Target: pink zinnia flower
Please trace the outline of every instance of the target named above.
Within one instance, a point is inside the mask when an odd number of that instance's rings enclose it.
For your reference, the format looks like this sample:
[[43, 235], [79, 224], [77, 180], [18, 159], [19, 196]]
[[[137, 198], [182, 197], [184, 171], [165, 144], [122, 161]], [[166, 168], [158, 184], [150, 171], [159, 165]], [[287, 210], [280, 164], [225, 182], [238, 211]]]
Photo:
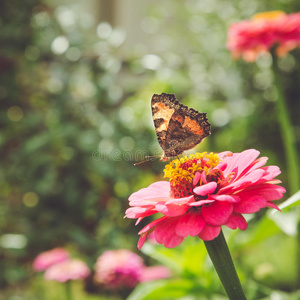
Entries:
[[35, 259], [33, 263], [33, 269], [36, 271], [43, 271], [54, 264], [62, 262], [68, 260], [70, 257], [70, 255], [65, 249], [61, 248], [56, 248], [51, 250], [40, 253]]
[[53, 265], [46, 270], [44, 274], [44, 278], [47, 280], [52, 280], [60, 282], [65, 282], [69, 280], [80, 280], [85, 278], [90, 274], [90, 270], [86, 264], [82, 261], [77, 259], [71, 259], [73, 260], [69, 260]]
[[235, 58], [242, 56], [245, 61], [255, 61], [260, 53], [267, 52], [274, 46], [277, 45], [276, 52], [278, 56], [282, 56], [295, 48], [300, 46], [300, 13], [296, 13], [287, 15], [281, 11], [271, 11], [254, 15], [251, 20], [245, 20], [231, 25], [228, 32], [227, 46]]
[[132, 288], [140, 282], [140, 278], [144, 268], [145, 267], [142, 258], [138, 255], [128, 250], [124, 249], [120, 249], [118, 250], [113, 250], [105, 251], [97, 260], [95, 267], [95, 281], [106, 286], [110, 288]]
[[113, 250], [105, 251], [97, 260], [95, 267], [95, 273], [94, 278], [97, 283], [103, 285], [107, 288], [114, 289], [130, 289], [135, 287], [139, 282], [150, 281], [170, 277], [171, 273], [167, 267], [163, 266], [157, 266], [147, 267], [145, 266], [142, 258], [138, 255], [126, 249], [119, 249], [117, 250]]
[[232, 229], [238, 228], [242, 230], [247, 229], [247, 223], [242, 214], [254, 213], [267, 206], [278, 209], [273, 201], [282, 198], [285, 189], [277, 184], [281, 181], [273, 179], [280, 174], [280, 169], [276, 166], [265, 166], [268, 157], [259, 157], [259, 151], [251, 149], [238, 153], [225, 152], [218, 154], [199, 153], [174, 160], [165, 167], [165, 177], [170, 178], [170, 182], [164, 181], [155, 182], [148, 187], [132, 194], [129, 199], [130, 208], [126, 212], [126, 218], [137, 218], [137, 224], [145, 217], [159, 213], [163, 216], [147, 225], [139, 232], [141, 236], [138, 243], [138, 249], [142, 247], [148, 235], [153, 233], [155, 240], [169, 248], [177, 246], [188, 236], [197, 236], [205, 241], [212, 240], [218, 236], [221, 230], [221, 226], [224, 225]]

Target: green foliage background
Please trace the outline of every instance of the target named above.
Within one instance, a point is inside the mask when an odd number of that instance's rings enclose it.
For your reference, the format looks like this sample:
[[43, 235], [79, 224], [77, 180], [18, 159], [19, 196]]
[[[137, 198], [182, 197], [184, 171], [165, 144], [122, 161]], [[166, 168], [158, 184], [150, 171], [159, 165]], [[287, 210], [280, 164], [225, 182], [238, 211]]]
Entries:
[[[228, 27], [231, 23], [247, 18], [260, 11], [281, 9], [288, 13], [300, 11], [299, 1], [288, 0], [282, 1], [198, 1], [194, 0], [178, 1], [165, 0], [149, 5], [146, 16], [140, 16], [152, 46], [123, 44], [124, 34], [121, 28], [113, 28], [104, 24], [107, 34], [97, 36], [97, 26], [82, 17], [79, 5], [53, 6], [50, 1], [37, 0], [3, 1], [0, 11], [0, 153], [1, 157], [0, 174], [0, 287], [3, 291], [3, 299], [12, 299], [16, 292], [23, 299], [38, 299], [38, 284], [31, 269], [31, 262], [38, 253], [59, 246], [65, 246], [83, 259], [92, 267], [98, 255], [107, 249], [126, 248], [135, 250], [138, 230], [130, 220], [123, 219], [128, 197], [132, 192], [162, 178], [163, 163], [156, 160], [134, 167], [133, 163], [142, 160], [145, 155], [160, 154], [151, 119], [150, 100], [153, 93], [174, 93], [184, 104], [206, 113], [212, 125], [212, 135], [196, 148], [200, 151], [241, 151], [248, 148], [255, 148], [269, 158], [269, 164], [279, 165], [282, 171], [281, 179], [287, 187], [286, 165], [275, 105], [276, 97], [271, 70], [270, 57], [261, 58], [255, 63], [235, 62], [226, 48], [226, 36]], [[273, 222], [265, 224], [265, 219], [259, 216], [246, 232], [229, 233], [237, 263], [245, 279], [255, 279], [254, 290], [260, 290], [259, 285], [290, 292], [295, 290], [296, 272], [295, 268], [296, 238], [284, 234]], [[300, 50], [295, 50], [280, 61], [282, 80], [299, 150], [300, 140], [299, 64]], [[255, 266], [265, 263], [266, 255], [256, 255], [269, 249], [271, 244], [267, 275], [255, 276]], [[65, 51], [58, 53], [53, 50], [53, 42], [59, 36], [70, 43]], [[214, 278], [202, 291], [203, 295], [220, 291], [219, 282]], [[188, 268], [176, 273], [187, 278], [195, 278], [198, 271]], [[67, 24], [64, 13], [72, 11], [76, 20], [74, 24]], [[177, 298], [186, 296], [190, 280], [183, 284]], [[164, 255], [171, 256], [188, 246], [173, 251], [160, 249]], [[277, 259], [283, 255], [289, 259], [280, 264]], [[267, 232], [264, 240], [257, 238], [263, 232]], [[152, 249], [147, 255], [157, 257]], [[160, 299], [156, 295], [146, 299]], [[206, 270], [208, 277], [213, 275]]]

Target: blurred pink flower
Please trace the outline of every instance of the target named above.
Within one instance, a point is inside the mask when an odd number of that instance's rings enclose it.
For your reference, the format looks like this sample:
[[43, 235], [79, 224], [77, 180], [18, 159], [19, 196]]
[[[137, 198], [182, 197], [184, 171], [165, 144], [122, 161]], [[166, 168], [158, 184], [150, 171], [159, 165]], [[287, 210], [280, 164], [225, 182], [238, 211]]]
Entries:
[[47, 280], [52, 280], [60, 282], [65, 282], [69, 280], [80, 280], [85, 278], [90, 274], [90, 270], [86, 264], [82, 261], [77, 259], [71, 259], [73, 260], [69, 260], [53, 265], [46, 270], [44, 274], [44, 278]]
[[251, 20], [245, 20], [231, 25], [228, 31], [227, 47], [232, 53], [235, 58], [242, 56], [245, 61], [255, 61], [260, 53], [267, 52], [274, 46], [277, 45], [276, 52], [278, 56], [283, 56], [295, 48], [300, 46], [300, 13], [294, 13], [288, 15], [281, 11], [271, 11], [254, 15]]
[[128, 250], [124, 249], [120, 249], [118, 250], [113, 250], [105, 251], [97, 260], [95, 267], [95, 275], [94, 277], [95, 281], [108, 287], [113, 288], [132, 288], [140, 282], [140, 277], [142, 273], [145, 266], [141, 257], [134, 253]]
[[240, 153], [225, 152], [217, 154], [198, 153], [175, 160], [168, 164], [165, 169], [165, 177], [170, 178], [170, 182], [164, 181], [155, 182], [148, 187], [132, 194], [129, 199], [130, 208], [126, 212], [126, 217], [138, 219], [137, 224], [145, 217], [160, 213], [164, 215], [147, 225], [139, 232], [141, 236], [138, 243], [138, 249], [142, 247], [149, 234], [153, 233], [156, 241], [170, 248], [178, 246], [187, 235], [196, 236], [206, 241], [212, 240], [218, 236], [221, 230], [221, 226], [224, 225], [232, 229], [238, 228], [242, 230], [247, 229], [247, 223], [242, 214], [248, 214], [256, 212], [265, 207], [279, 208], [272, 201], [282, 198], [285, 188], [275, 185], [281, 181], [273, 179], [280, 174], [280, 169], [276, 166], [265, 166], [268, 157], [257, 158], [260, 154], [258, 150], [251, 149]]
[[160, 266], [146, 267], [141, 257], [138, 255], [126, 249], [121, 249], [117, 250], [112, 250], [104, 252], [97, 260], [95, 267], [95, 273], [94, 278], [96, 282], [108, 288], [113, 289], [134, 288], [139, 282], [150, 281], [170, 277], [171, 274], [168, 268], [164, 266]]
[[167, 267], [160, 265], [157, 266], [145, 267], [140, 277], [140, 282], [143, 282], [156, 280], [160, 279], [167, 278], [171, 277], [171, 273], [169, 269]]
[[33, 263], [33, 269], [36, 271], [43, 271], [54, 264], [62, 262], [67, 260], [70, 258], [70, 254], [65, 250], [62, 248], [56, 248], [51, 250], [40, 253], [35, 259]]

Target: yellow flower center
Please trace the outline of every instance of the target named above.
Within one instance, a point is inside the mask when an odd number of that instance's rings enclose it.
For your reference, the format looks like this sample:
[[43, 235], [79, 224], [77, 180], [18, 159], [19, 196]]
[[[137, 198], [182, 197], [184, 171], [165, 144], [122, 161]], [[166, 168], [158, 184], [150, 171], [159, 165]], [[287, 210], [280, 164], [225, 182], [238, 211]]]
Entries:
[[278, 11], [280, 10], [276, 11], [272, 11], [264, 12], [256, 14], [252, 17], [252, 20], [258, 21], [269, 20], [273, 20], [278, 19], [287, 15], [282, 11]]
[[220, 159], [217, 154], [203, 152], [205, 153], [198, 153], [189, 155], [179, 159], [176, 159], [167, 164], [164, 170], [165, 175], [164, 176], [165, 178], [169, 178], [171, 186], [171, 196], [175, 198], [185, 197], [193, 194], [194, 185], [193, 182], [196, 174], [205, 172], [205, 177], [211, 179], [207, 181], [218, 181], [221, 175], [212, 174], [212, 169], [220, 163]]

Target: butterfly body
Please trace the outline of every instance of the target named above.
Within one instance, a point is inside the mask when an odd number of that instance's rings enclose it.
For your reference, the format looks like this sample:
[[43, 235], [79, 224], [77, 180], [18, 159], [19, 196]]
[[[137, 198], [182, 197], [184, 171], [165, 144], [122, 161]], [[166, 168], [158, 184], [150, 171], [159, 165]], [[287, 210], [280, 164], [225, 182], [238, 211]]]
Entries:
[[171, 157], [177, 156], [185, 151], [193, 148], [200, 143], [203, 139], [209, 135], [211, 128], [206, 116], [206, 113], [201, 113], [180, 103], [176, 98], [174, 94], [167, 94], [163, 93], [160, 95], [154, 94], [151, 101], [152, 113], [155, 128], [158, 140], [159, 143], [164, 152], [161, 159], [163, 161], [167, 160]]

